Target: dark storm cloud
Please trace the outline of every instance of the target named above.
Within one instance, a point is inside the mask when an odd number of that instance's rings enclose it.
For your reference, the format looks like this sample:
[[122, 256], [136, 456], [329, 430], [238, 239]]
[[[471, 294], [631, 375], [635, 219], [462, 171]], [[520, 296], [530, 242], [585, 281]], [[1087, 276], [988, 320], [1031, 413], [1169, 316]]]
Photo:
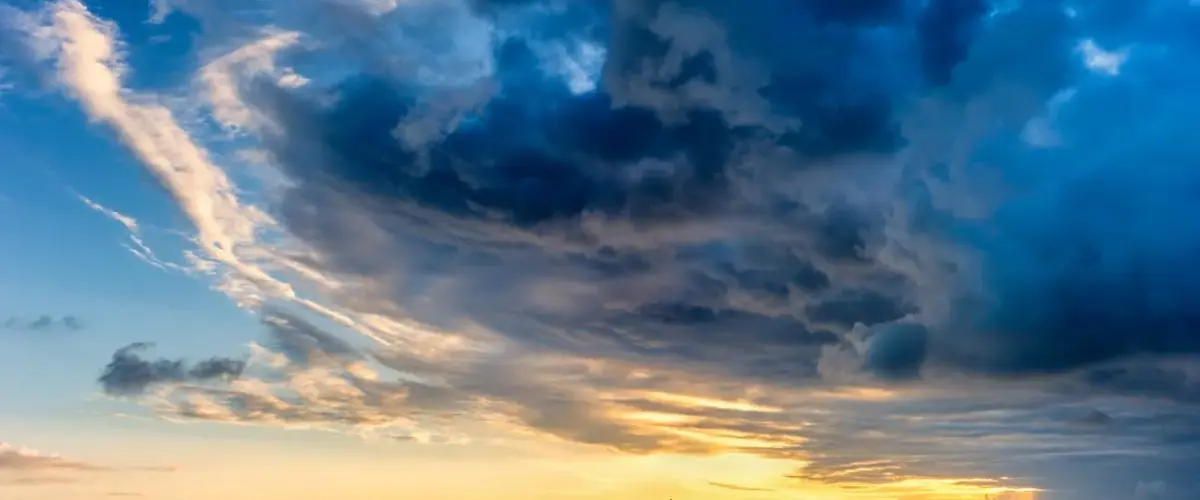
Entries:
[[1193, 403], [1200, 402], [1200, 376], [1197, 372], [1195, 363], [1153, 363], [1142, 361], [1092, 368], [1081, 373], [1078, 378], [1079, 390], [1107, 393], [1149, 399], [1161, 399]]
[[917, 377], [927, 355], [927, 333], [924, 325], [899, 323], [886, 326], [882, 331], [876, 333], [872, 338], [865, 357], [865, 368], [885, 379], [909, 379]]
[[143, 343], [135, 343], [117, 350], [97, 381], [106, 393], [115, 396], [136, 396], [144, 394], [151, 387], [162, 384], [194, 382], [204, 382], [233, 379], [240, 376], [245, 368], [245, 361], [226, 358], [210, 358], [191, 365], [186, 360], [164, 359], [145, 359], [139, 353], [151, 348], [153, 344]]
[[[568, 336], [588, 348], [614, 343], [646, 352], [697, 360], [772, 344], [795, 357], [793, 374], [810, 373], [816, 357], [809, 346], [829, 341], [822, 330], [885, 323], [925, 311], [913, 292], [928, 275], [883, 260], [882, 249], [926, 257], [906, 243], [915, 237], [950, 243], [983, 264], [982, 291], [951, 299], [974, 306], [920, 341], [908, 336], [898, 361], [876, 349], [871, 362], [910, 364], [933, 360], [975, 370], [1012, 374], [1066, 370], [1136, 354], [1196, 353], [1198, 317], [1184, 299], [1200, 289], [1200, 278], [1167, 270], [1187, 267], [1195, 238], [1179, 218], [1191, 210], [1187, 196], [1186, 139], [1141, 141], [1106, 156], [1086, 153], [1129, 122], [1075, 115], [1095, 109], [1121, 114], [1101, 101], [1143, 99], [1144, 81], [1085, 84], [1059, 118], [1072, 144], [1048, 151], [1020, 143], [1019, 130], [1051, 97], [1086, 77], [1077, 48], [1080, 33], [1102, 26], [1106, 13], [1081, 8], [1075, 18], [1049, 3], [1024, 3], [1002, 11], [977, 0], [954, 2], [758, 2], [733, 8], [727, 2], [617, 2], [603, 8], [533, 8], [538, 2], [476, 2], [471, 6], [485, 18], [540, 26], [517, 36], [492, 34], [490, 90], [418, 142], [402, 140], [396, 131], [438, 93], [396, 74], [365, 72], [333, 85], [334, 103], [260, 83], [247, 97], [280, 127], [267, 139], [275, 161], [296, 184], [277, 209], [290, 230], [322, 251], [333, 269], [383, 280], [398, 302], [433, 289], [456, 295], [457, 311], [443, 304], [408, 313], [437, 324], [461, 316], [483, 320], [536, 344]], [[884, 171], [901, 150], [944, 149], [924, 129], [963, 127], [961, 123], [932, 123], [912, 106], [922, 99], [945, 107], [988, 106], [995, 117], [957, 165]], [[597, 89], [581, 92], [554, 70], [583, 42], [606, 47]], [[970, 220], [932, 205], [948, 190], [951, 196], [995, 200], [1004, 188], [1027, 190], [1032, 196], [994, 201], [986, 218]], [[856, 197], [857, 183], [898, 175], [906, 179], [878, 193], [895, 201]], [[1145, 172], [1130, 171], [1139, 153], [1154, 153], [1164, 166]], [[969, 189], [977, 179], [998, 175], [1009, 186]], [[905, 202], [910, 219], [896, 234], [895, 202]], [[976, 279], [941, 262], [955, 285]], [[585, 303], [547, 305], [546, 293]], [[1072, 164], [1071, 168], [1034, 170], [1033, 164]], [[1175, 228], [1168, 244], [1153, 228]], [[1125, 189], [1131, 178], [1146, 190]]]
[[[411, 143], [397, 138], [397, 128], [422, 109], [428, 89], [402, 78], [364, 72], [330, 88], [339, 98], [330, 106], [296, 93], [262, 84], [249, 92], [249, 100], [281, 127], [267, 139], [275, 160], [297, 184], [277, 208], [291, 231], [323, 251], [333, 269], [383, 280], [397, 299], [430, 290], [434, 283], [459, 306], [407, 311], [414, 317], [435, 323], [462, 316], [479, 319], [527, 341], [592, 349], [608, 347], [682, 360], [773, 359], [740, 367], [790, 377], [813, 375], [819, 346], [837, 339], [834, 330], [894, 320], [912, 311], [900, 295], [911, 285], [875, 265], [873, 241], [882, 229], [880, 215], [845, 201], [806, 200], [788, 188], [809, 172], [837, 166], [843, 158], [892, 153], [903, 143], [889, 92], [915, 83], [871, 62], [894, 57], [897, 46], [917, 49], [905, 20], [918, 14], [901, 2], [762, 3], [736, 13], [720, 2], [698, 2], [683, 9], [668, 1], [633, 7], [618, 3], [608, 12], [553, 11], [542, 19], [527, 13], [521, 20], [560, 27], [497, 40], [493, 48], [492, 98], [470, 108], [431, 143]], [[581, 93], [554, 71], [555, 46], [568, 52], [581, 43], [603, 44], [606, 50], [598, 90]], [[781, 14], [814, 29], [797, 41], [747, 24], [752, 18]], [[537, 2], [480, 2], [474, 7], [497, 19]], [[824, 44], [830, 53], [807, 56], [780, 47], [803, 43]], [[770, 71], [738, 73], [744, 61]], [[611, 30], [568, 30], [561, 27], [607, 25]]]
[[848, 328], [859, 322], [868, 326], [892, 321], [900, 318], [912, 311], [910, 307], [880, 293], [872, 290], [846, 290], [808, 308], [808, 317], [816, 323], [828, 323]]
[[[356, 34], [362, 71], [340, 81], [296, 90], [261, 81], [244, 89], [247, 101], [274, 123], [264, 137], [274, 162], [292, 182], [275, 211], [290, 232], [319, 251], [319, 264], [367, 283], [359, 308], [394, 313], [445, 328], [477, 323], [528, 349], [614, 358], [801, 386], [842, 369], [905, 387], [976, 378], [996, 384], [1030, 384], [1058, 398], [1135, 398], [1166, 405], [1185, 421], [1196, 398], [1193, 356], [1200, 354], [1200, 316], [1188, 300], [1200, 291], [1200, 274], [1191, 271], [1200, 246], [1196, 223], [1199, 145], [1191, 119], [1200, 108], [1193, 92], [1200, 75], [1178, 63], [1200, 55], [1200, 41], [1188, 27], [1200, 14], [1184, 2], [1042, 2], [930, 1], [603, 2], [555, 10], [542, 1], [475, 1], [469, 11], [497, 26], [486, 54], [446, 53], [448, 61], [481, 57], [488, 73], [480, 84], [443, 88], [374, 62], [390, 53], [386, 19]], [[878, 439], [912, 461], [893, 466], [928, 473], [960, 457], [964, 476], [974, 468], [1016, 468], [1032, 479], [1049, 473], [1010, 461], [998, 464], [954, 445], [902, 436], [1066, 436], [1060, 441], [1014, 445], [1003, 452], [1061, 460], [1064, 478], [1127, 460], [1120, 447], [1141, 452], [1167, 446], [1141, 417], [1103, 409], [1111, 425], [1078, 425], [1103, 419], [1073, 406], [1050, 419], [1029, 408], [1021, 416], [1042, 420], [936, 426], [936, 408], [888, 408], [927, 420]], [[564, 428], [562, 421], [592, 415], [575, 398], [559, 403], [529, 400], [526, 422], [574, 438], [599, 443], [625, 430]], [[851, 441], [879, 453], [866, 422], [856, 435], [816, 436], [812, 477], [837, 477], [868, 457], [836, 449]], [[1149, 39], [1115, 76], [1087, 70], [1079, 44], [1087, 36], [1114, 52], [1131, 40]], [[307, 352], [338, 352], [339, 363], [360, 356], [314, 331], [276, 346], [294, 360], [310, 363]], [[1119, 480], [1131, 487], [1157, 464], [1178, 476], [1187, 472], [1188, 449], [1178, 445], [1169, 460], [1130, 468]], [[1103, 452], [1073, 462], [1081, 436], [1116, 435]], [[589, 66], [582, 53], [602, 47], [601, 64]], [[285, 318], [272, 327], [307, 332], [303, 324]], [[833, 371], [820, 365], [839, 355], [848, 358]], [[871, 470], [856, 473], [865, 481], [884, 477]], [[508, 387], [482, 391], [517, 398]], [[589, 76], [594, 89], [571, 81]], [[1172, 437], [1189, 438], [1173, 423]]]
[[1092, 411], [1081, 417], [1071, 422], [1078, 424], [1078, 425], [1103, 428], [1113, 426], [1114, 420], [1110, 415], [1099, 410], [1092, 410]]
[[1067, 371], [1099, 363], [1139, 356], [1184, 356], [1200, 353], [1200, 312], [1186, 299], [1200, 290], [1200, 274], [1191, 271], [1200, 242], [1200, 233], [1186, 217], [1197, 208], [1194, 188], [1200, 180], [1192, 168], [1198, 153], [1186, 116], [1200, 108], [1185, 90], [1200, 81], [1193, 71], [1180, 71], [1174, 61], [1195, 57], [1200, 46], [1192, 33], [1183, 33], [1167, 15], [1198, 21], [1200, 12], [1179, 2], [1150, 2], [1141, 7], [1158, 18], [1138, 28], [1150, 37], [1163, 41], [1162, 52], [1136, 51], [1118, 75], [1080, 83], [1054, 119], [1063, 143], [1059, 147], [979, 151], [982, 161], [993, 161], [1023, 194], [1003, 203], [988, 222], [991, 235], [976, 243], [983, 265], [983, 283], [988, 293], [985, 309], [974, 322], [955, 326], [966, 331], [954, 344], [956, 362], [979, 370], [1010, 375]]
[[943, 85], [950, 82], [954, 68], [968, 56], [968, 52], [976, 32], [982, 27], [983, 16], [990, 10], [990, 0], [932, 0], [927, 8], [919, 14], [917, 22], [917, 38], [920, 49], [922, 70], [928, 83], [935, 85]]

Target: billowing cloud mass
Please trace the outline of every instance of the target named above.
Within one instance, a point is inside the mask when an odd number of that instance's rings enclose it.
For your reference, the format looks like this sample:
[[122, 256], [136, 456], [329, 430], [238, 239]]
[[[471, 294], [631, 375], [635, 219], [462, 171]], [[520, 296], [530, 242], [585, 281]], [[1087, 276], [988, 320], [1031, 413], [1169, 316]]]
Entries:
[[[239, 303], [260, 313], [267, 336], [252, 366], [219, 358], [193, 365], [141, 359], [137, 345], [119, 350], [100, 381], [110, 394], [137, 395], [156, 383], [174, 387], [147, 404], [172, 417], [303, 427], [380, 428], [428, 442], [462, 442], [457, 429], [476, 424], [527, 431], [630, 453], [743, 453], [796, 463], [792, 479], [913, 493], [931, 485], [972, 494], [1041, 489], [1050, 498], [1191, 498], [1200, 488], [1200, 309], [1190, 302], [1200, 291], [1200, 227], [1190, 221], [1200, 207], [1197, 71], [1184, 62], [1200, 57], [1200, 9], [1185, 0], [667, 1], [568, 2], [555, 0], [358, 2], [306, 0], [272, 12], [271, 27], [220, 2], [158, 2], [155, 16], [192, 15], [223, 32], [256, 37], [197, 72], [215, 126], [235, 137], [204, 146], [151, 96], [119, 91], [125, 64], [109, 46], [120, 33], [73, 0], [24, 14], [31, 45], [93, 118], [112, 127], [179, 202], [199, 234], [193, 262]], [[242, 196], [206, 148], [246, 147], [278, 180], [262, 193]]]

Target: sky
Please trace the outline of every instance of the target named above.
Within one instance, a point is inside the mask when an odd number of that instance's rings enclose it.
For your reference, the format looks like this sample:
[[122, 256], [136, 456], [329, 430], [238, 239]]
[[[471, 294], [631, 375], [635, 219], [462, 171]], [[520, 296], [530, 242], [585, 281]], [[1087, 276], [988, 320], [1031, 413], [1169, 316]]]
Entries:
[[0, 0], [0, 460], [0, 498], [8, 500], [143, 498], [169, 500], [465, 499], [724, 500], [1194, 500], [1200, 496], [1200, 307], [1190, 303], [1200, 292], [1200, 129], [1193, 124], [1200, 109], [1200, 4], [1186, 0], [187, 0]]

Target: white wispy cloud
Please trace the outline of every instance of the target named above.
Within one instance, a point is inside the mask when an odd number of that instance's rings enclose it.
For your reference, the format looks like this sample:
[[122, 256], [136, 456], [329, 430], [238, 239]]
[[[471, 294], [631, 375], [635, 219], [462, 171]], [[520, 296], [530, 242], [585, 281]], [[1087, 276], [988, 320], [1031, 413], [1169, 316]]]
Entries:
[[[79, 0], [60, 0], [33, 13], [13, 12], [12, 23], [24, 32], [35, 56], [52, 64], [62, 88], [79, 103], [91, 120], [110, 126], [171, 195], [197, 231], [194, 241], [201, 251], [184, 254], [195, 272], [217, 274], [216, 288], [233, 297], [241, 306], [256, 307], [268, 299], [291, 300], [344, 323], [350, 323], [346, 315], [297, 296], [291, 285], [278, 279], [266, 269], [278, 254], [258, 239], [276, 224], [265, 212], [239, 199], [237, 187], [204, 146], [198, 143], [158, 96], [123, 88], [124, 78], [127, 71], [116, 25], [96, 17]], [[294, 35], [279, 34], [270, 40], [237, 54], [226, 62], [265, 70], [265, 55], [294, 41]], [[236, 112], [230, 111], [230, 119], [236, 118]]]
[[39, 58], [53, 65], [62, 88], [78, 102], [91, 120], [111, 126], [127, 146], [173, 197], [197, 231], [195, 242], [203, 252], [203, 258], [211, 261], [222, 272], [220, 288], [230, 292], [243, 304], [256, 304], [269, 297], [291, 298], [295, 296], [290, 286], [276, 279], [254, 261], [262, 252], [256, 241], [259, 232], [272, 224], [271, 218], [256, 207], [240, 202], [235, 185], [222, 169], [215, 164], [208, 150], [196, 142], [176, 119], [171, 109], [155, 95], [132, 91], [122, 86], [127, 70], [115, 24], [95, 17], [79, 0], [62, 0], [47, 5], [39, 11], [25, 15], [15, 23], [28, 34], [28, 41]]
[[369, 14], [379, 16], [389, 13], [397, 9], [403, 0], [339, 0], [343, 2], [360, 9]]
[[[392, 344], [418, 345], [422, 341], [454, 343], [454, 337], [429, 333], [418, 326], [381, 321], [343, 309], [332, 302], [301, 296], [293, 286], [293, 280], [315, 293], [334, 293], [347, 285], [322, 270], [307, 256], [309, 251], [294, 242], [265, 211], [239, 197], [242, 192], [204, 144], [186, 129], [163, 97], [126, 88], [123, 81], [128, 70], [116, 24], [95, 16], [79, 0], [59, 0], [31, 13], [9, 9], [9, 23], [27, 35], [26, 41], [36, 57], [51, 66], [63, 90], [78, 102], [91, 120], [111, 127], [129, 149], [169, 193], [194, 228], [196, 251], [183, 252], [188, 271], [198, 275], [213, 275], [218, 279], [214, 286], [242, 306], [255, 309], [270, 301], [293, 302], [377, 341]], [[232, 126], [257, 124], [246, 112], [236, 88], [244, 79], [270, 74], [286, 80], [292, 72], [274, 65], [275, 54], [302, 41], [298, 33], [282, 31], [264, 31], [264, 37], [214, 59], [200, 71], [198, 79], [217, 121]], [[137, 221], [93, 202], [88, 205], [123, 224], [136, 239], [131, 249], [151, 262], [163, 263], [141, 242]]]
[[83, 195], [76, 196], [89, 208], [98, 212], [121, 225], [126, 229], [129, 242], [122, 245], [135, 257], [152, 266], [167, 271], [174, 271], [189, 274], [194, 271], [182, 265], [164, 260], [158, 257], [155, 251], [146, 243], [142, 234], [142, 228], [136, 219], [102, 205]]
[[14, 89], [16, 87], [8, 79], [8, 71], [9, 71], [6, 67], [0, 66], [0, 96]]
[[82, 479], [82, 475], [113, 471], [114, 469], [39, 451], [32, 449], [0, 441], [0, 487], [7, 485], [35, 486], [40, 485], [70, 483]]
[[212, 117], [223, 127], [230, 130], [261, 126], [263, 118], [255, 115], [251, 107], [245, 105], [240, 94], [239, 86], [243, 79], [269, 75], [288, 87], [301, 86], [308, 80], [289, 68], [278, 68], [275, 61], [278, 53], [294, 46], [302, 40], [299, 32], [269, 29], [264, 31], [261, 37], [215, 58], [198, 71], [197, 81], [202, 85], [205, 96], [212, 109]]
[[139, 233], [139, 227], [137, 221], [132, 217], [123, 214], [108, 208], [84, 196], [79, 195], [79, 199], [88, 207], [100, 213], [121, 224], [131, 233], [135, 234]]
[[132, 473], [163, 473], [176, 471], [174, 467], [113, 466], [103, 465], [36, 450], [31, 448], [0, 441], [0, 487], [7, 485], [36, 486], [79, 482], [97, 474]]
[[67, 471], [95, 471], [108, 470], [108, 468], [66, 458], [58, 455], [45, 453], [29, 448], [19, 446], [4, 442], [0, 442], [0, 471], [48, 471], [52, 470]]

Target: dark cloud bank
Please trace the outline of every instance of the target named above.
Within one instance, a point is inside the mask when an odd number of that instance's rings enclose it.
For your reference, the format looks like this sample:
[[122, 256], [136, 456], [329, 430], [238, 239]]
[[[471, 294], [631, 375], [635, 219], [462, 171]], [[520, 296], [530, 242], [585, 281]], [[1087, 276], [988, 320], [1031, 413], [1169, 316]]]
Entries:
[[[469, 14], [498, 25], [481, 81], [432, 84], [428, 74], [460, 56], [453, 45], [426, 45], [444, 56], [393, 63], [401, 18], [353, 18], [354, 29], [326, 26], [336, 58], [350, 52], [360, 71], [340, 81], [287, 90], [264, 81], [244, 87], [244, 97], [275, 124], [264, 139], [275, 163], [294, 183], [275, 209], [292, 234], [319, 249], [324, 268], [369, 282], [357, 306], [450, 327], [465, 318], [484, 325], [527, 347], [636, 360], [799, 386], [866, 374], [884, 383], [933, 384], [959, 376], [1002, 384], [1037, 383], [1061, 398], [1121, 397], [1172, 405], [1174, 418], [1195, 422], [1200, 386], [1192, 357], [1200, 353], [1200, 223], [1200, 137], [1194, 124], [1200, 73], [1185, 63], [1200, 55], [1200, 10], [1183, 1], [810, 0], [549, 2], [474, 0]], [[1129, 467], [1110, 476], [1128, 493], [1141, 480], [1198, 478], [1196, 433], [1173, 434], [1176, 424], [1137, 426], [1139, 438], [1170, 443], [1172, 451], [1134, 468], [1107, 456], [1066, 460], [1057, 479], [1029, 467], [1009, 473], [1078, 487], [1088, 470]], [[112, 375], [113, 393], [139, 392], [149, 379], [208, 378], [209, 370], [146, 361], [122, 350], [113, 365], [131, 364], [133, 376]], [[1080, 43], [1086, 38], [1114, 53], [1128, 49], [1128, 59], [1115, 75], [1089, 67]], [[596, 47], [603, 47], [592, 90], [573, 89], [564, 67], [581, 66]], [[1080, 413], [1076, 427], [1093, 429], [1136, 425], [1104, 414]]]
[[[593, 349], [600, 343], [627, 352], [699, 362], [731, 350], [770, 357], [751, 364], [774, 375], [813, 376], [819, 346], [836, 343], [857, 323], [874, 328], [865, 367], [886, 376], [911, 376], [928, 364], [1004, 377], [1056, 373], [1141, 355], [1191, 355], [1200, 349], [1200, 311], [1188, 300], [1200, 286], [1200, 275], [1187, 271], [1200, 240], [1188, 218], [1195, 207], [1192, 134], [1185, 125], [1190, 74], [1170, 62], [1193, 54], [1196, 46], [1179, 17], [1197, 19], [1185, 2], [1153, 2], [1120, 10], [1111, 2], [1017, 2], [1003, 10], [983, 0], [833, 2], [654, 2], [572, 3], [554, 9], [532, 1], [474, 2], [478, 15], [521, 24], [521, 35], [495, 39], [490, 93], [467, 99], [445, 117], [429, 111], [433, 102], [462, 96], [368, 64], [361, 73], [326, 87], [335, 99], [263, 85], [247, 90], [252, 102], [281, 127], [266, 139], [277, 163], [297, 184], [277, 209], [293, 233], [315, 245], [333, 269], [376, 279], [397, 300], [429, 293], [455, 298], [407, 311], [435, 324], [466, 315], [532, 342]], [[607, 48], [594, 92], [572, 92], [548, 46], [567, 55], [589, 44]], [[1086, 35], [1114, 51], [1140, 41], [1124, 75], [1105, 77], [1087, 69], [1078, 46]], [[1059, 138], [1057, 147], [1041, 146], [1030, 121]]]

